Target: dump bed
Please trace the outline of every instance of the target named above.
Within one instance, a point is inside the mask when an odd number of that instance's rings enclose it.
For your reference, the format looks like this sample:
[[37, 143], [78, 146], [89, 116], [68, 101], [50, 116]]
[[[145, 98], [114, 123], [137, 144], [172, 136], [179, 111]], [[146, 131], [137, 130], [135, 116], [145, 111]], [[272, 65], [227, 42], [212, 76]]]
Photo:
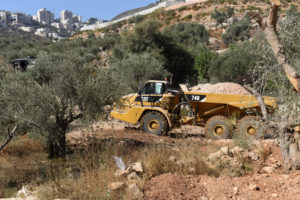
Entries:
[[[184, 95], [185, 95], [186, 99], [190, 101], [190, 103], [194, 103], [201, 102], [207, 104], [229, 105], [240, 109], [244, 109], [249, 108], [258, 107], [257, 98], [252, 95], [244, 95], [228, 94], [206, 93], [190, 91], [188, 89], [185, 85], [180, 85]], [[276, 108], [277, 104], [276, 103], [276, 99], [272, 97], [264, 96], [264, 101], [267, 106], [272, 106], [270, 107]]]

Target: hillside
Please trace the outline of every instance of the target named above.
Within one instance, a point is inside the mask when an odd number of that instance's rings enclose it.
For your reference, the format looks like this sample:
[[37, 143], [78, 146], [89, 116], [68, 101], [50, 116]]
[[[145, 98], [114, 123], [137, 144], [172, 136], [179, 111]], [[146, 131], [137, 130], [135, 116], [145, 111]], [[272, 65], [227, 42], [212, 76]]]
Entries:
[[[215, 50], [225, 49], [226, 45], [223, 44], [221, 35], [225, 32], [227, 27], [234, 22], [241, 20], [247, 12], [252, 17], [259, 13], [262, 15], [266, 15], [270, 5], [266, 0], [254, 0], [234, 1], [226, 0], [222, 1], [214, 0], [199, 0], [199, 1], [184, 3], [171, 6], [164, 9], [157, 10], [150, 14], [143, 16], [132, 17], [132, 19], [119, 22], [109, 27], [92, 31], [80, 32], [76, 34], [71, 38], [81, 37], [86, 38], [90, 34], [94, 34], [101, 37], [104, 33], [111, 32], [121, 32], [125, 30], [132, 30], [132, 26], [138, 21], [138, 23], [148, 20], [158, 20], [162, 24], [161, 29], [175, 24], [179, 22], [187, 22], [205, 25], [210, 34], [210, 47]], [[222, 11], [227, 7], [231, 7], [234, 8], [234, 14], [221, 25], [223, 26], [217, 24], [216, 20], [212, 19], [211, 15], [215, 9]], [[282, 8], [287, 9], [290, 4], [300, 5], [299, 1], [295, 0], [290, 1], [284, 1]], [[256, 20], [251, 20], [252, 31], [250, 32], [254, 35], [258, 27]], [[284, 11], [280, 14], [284, 17]]]

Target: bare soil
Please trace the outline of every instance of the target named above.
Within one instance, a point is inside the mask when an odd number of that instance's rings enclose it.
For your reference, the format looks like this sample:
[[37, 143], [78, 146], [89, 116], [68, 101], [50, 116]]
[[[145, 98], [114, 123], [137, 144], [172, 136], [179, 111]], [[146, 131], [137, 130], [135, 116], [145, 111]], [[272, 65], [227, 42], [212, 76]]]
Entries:
[[[145, 182], [143, 189], [145, 200], [155, 199], [160, 200], [190, 199], [217, 200], [225, 199], [248, 200], [273, 199], [300, 200], [300, 171], [284, 171], [282, 166], [283, 162], [281, 151], [276, 140], [262, 140], [253, 142], [255, 146], [262, 149], [263, 162], [257, 162], [249, 172], [239, 177], [222, 176], [218, 177], [205, 175], [193, 176], [190, 175], [186, 176], [168, 173], [157, 176]], [[211, 140], [204, 137], [202, 128], [188, 126], [178, 129], [168, 136], [160, 136], [143, 133], [137, 129], [122, 127], [119, 123], [119, 129], [114, 129], [107, 126], [89, 133], [90, 137], [101, 138], [115, 138], [123, 140], [131, 140], [146, 143], [160, 144], [175, 147], [180, 149], [180, 145], [198, 144], [201, 149], [208, 154], [220, 149], [220, 147], [227, 146], [232, 149], [235, 146], [233, 140]], [[69, 132], [68, 137], [69, 143], [76, 144], [76, 141], [82, 141], [85, 136], [81, 134], [73, 135]], [[265, 174], [260, 170], [265, 166], [272, 166], [276, 169], [274, 173]]]
[[181, 176], [174, 174], [164, 174], [156, 177], [147, 182], [144, 188], [146, 200], [155, 199], [175, 200], [184, 199], [199, 199], [220, 200], [225, 199], [248, 200], [260, 200], [264, 199], [266, 200], [275, 199], [296, 200], [300, 199], [300, 171], [287, 172], [279, 172], [272, 174], [254, 174], [231, 178], [232, 177], [217, 177], [219, 178], [208, 176]]

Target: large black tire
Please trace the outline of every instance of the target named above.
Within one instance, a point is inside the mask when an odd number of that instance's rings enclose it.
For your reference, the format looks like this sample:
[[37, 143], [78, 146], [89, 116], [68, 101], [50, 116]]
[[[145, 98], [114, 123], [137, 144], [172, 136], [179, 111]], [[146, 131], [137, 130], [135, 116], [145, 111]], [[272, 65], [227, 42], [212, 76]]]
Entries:
[[221, 115], [217, 115], [212, 117], [206, 122], [205, 129], [206, 136], [213, 139], [225, 139], [229, 138], [232, 134], [233, 129], [233, 125], [227, 117]]
[[151, 111], [153, 112], [149, 112], [144, 115], [141, 121], [141, 128], [144, 132], [159, 135], [163, 135], [167, 133], [169, 128], [167, 120], [164, 115], [158, 112], [157, 112]]
[[245, 135], [243, 136], [251, 137], [257, 139], [262, 138], [264, 134], [264, 130], [261, 130], [260, 126], [259, 125], [259, 120], [260, 118], [256, 116], [246, 116], [244, 117], [238, 121], [237, 128], [237, 133], [240, 135]]

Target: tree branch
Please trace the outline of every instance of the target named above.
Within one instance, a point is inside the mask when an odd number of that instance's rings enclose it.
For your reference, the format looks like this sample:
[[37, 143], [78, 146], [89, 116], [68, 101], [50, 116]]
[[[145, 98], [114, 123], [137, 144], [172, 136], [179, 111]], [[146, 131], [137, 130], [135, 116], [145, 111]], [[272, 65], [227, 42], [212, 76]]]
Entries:
[[285, 53], [284, 47], [282, 46], [280, 42], [276, 31], [277, 18], [278, 9], [279, 11], [280, 1], [278, 0], [273, 0], [272, 6], [270, 11], [269, 16], [264, 27], [263, 26], [266, 39], [269, 44], [278, 63], [281, 67], [282, 69], [285, 73], [290, 82], [298, 93], [300, 93], [300, 81], [299, 76], [297, 72], [293, 66], [290, 63]]
[[83, 114], [81, 113], [78, 114], [74, 116], [72, 115], [70, 115], [68, 122], [69, 123], [73, 122], [73, 121], [82, 117], [83, 117]]
[[10, 133], [9, 127], [8, 130], [8, 136], [4, 142], [0, 145], [0, 152], [12, 139], [12, 138], [16, 136], [17, 134], [16, 129], [17, 131], [17, 124]]
[[263, 117], [263, 120], [268, 123], [269, 119], [268, 120], [267, 110], [265, 105], [264, 100], [261, 94], [260, 94], [254, 89], [246, 85], [242, 86], [254, 96], [256, 97], [259, 107], [260, 106]]

